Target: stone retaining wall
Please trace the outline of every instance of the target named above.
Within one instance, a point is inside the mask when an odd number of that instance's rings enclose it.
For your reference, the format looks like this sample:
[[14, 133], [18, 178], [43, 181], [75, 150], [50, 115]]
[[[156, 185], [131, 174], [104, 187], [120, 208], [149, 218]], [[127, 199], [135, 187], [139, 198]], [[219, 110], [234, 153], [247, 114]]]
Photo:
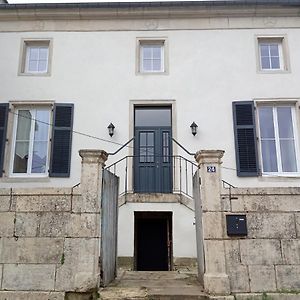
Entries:
[[[100, 227], [100, 213], [96, 211], [81, 211], [83, 198], [79, 193], [79, 189], [64, 189], [51, 188], [47, 189], [0, 189], [0, 295], [0, 299], [32, 299], [64, 299], [64, 291], [75, 291], [86, 292], [97, 288], [99, 279], [98, 267]], [[28, 293], [23, 291], [30, 291], [35, 293]], [[16, 291], [22, 291], [22, 293], [16, 293]]]
[[[219, 233], [224, 236], [226, 266], [232, 292], [250, 292], [289, 291], [293, 292], [300, 291], [300, 188], [269, 188], [263, 189], [254, 188], [250, 189], [231, 189], [231, 197], [228, 190], [222, 190], [222, 200], [227, 202], [227, 208], [224, 207], [225, 212], [221, 215], [225, 232]], [[248, 235], [246, 238], [229, 238], [226, 232], [225, 215], [230, 213], [237, 214], [246, 214], [247, 219]]]

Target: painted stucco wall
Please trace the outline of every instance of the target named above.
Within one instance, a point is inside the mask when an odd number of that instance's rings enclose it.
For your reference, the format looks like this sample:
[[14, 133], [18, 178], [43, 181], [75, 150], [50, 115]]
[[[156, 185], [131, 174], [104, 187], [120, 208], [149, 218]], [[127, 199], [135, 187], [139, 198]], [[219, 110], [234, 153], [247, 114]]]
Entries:
[[173, 256], [177, 258], [182, 257], [190, 257], [188, 258], [196, 257], [196, 238], [194, 220], [194, 211], [179, 203], [128, 203], [125, 205], [121, 206], [119, 210], [118, 251], [118, 256], [134, 257], [134, 212], [144, 211], [153, 212], [157, 211], [168, 212], [172, 212], [172, 220], [173, 226], [172, 230], [173, 240], [172, 242], [173, 246]]
[[[300, 95], [300, 58], [298, 54], [300, 47], [300, 23], [298, 18], [271, 17], [243, 18], [232, 17], [216, 18], [167, 19], [103, 20], [71, 20], [5, 21], [2, 16], [0, 30], [0, 79], [1, 85], [0, 102], [52, 100], [58, 103], [65, 102], [74, 102], [74, 130], [122, 144], [129, 140], [133, 135], [132, 100], [152, 104], [171, 99], [174, 106], [173, 123], [173, 136], [191, 152], [201, 149], [224, 149], [226, 153], [223, 165], [223, 179], [234, 185], [246, 187], [281, 186], [299, 186], [300, 179], [280, 177], [237, 178], [236, 173], [232, 112], [232, 101], [258, 99], [256, 100], [274, 99], [299, 101]], [[73, 138], [71, 173], [71, 178], [22, 179], [2, 178], [0, 182], [2, 187], [36, 187], [73, 186], [79, 182], [80, 174], [78, 151], [81, 147], [88, 148], [104, 149], [109, 152], [115, 150], [120, 146], [80, 135], [74, 133]], [[53, 49], [51, 75], [43, 77], [18, 75], [22, 39], [41, 38], [52, 39]], [[290, 71], [286, 73], [262, 74], [257, 72], [256, 41], [257, 35], [271, 35], [284, 36], [287, 42]], [[166, 38], [167, 42], [166, 57], [168, 61], [168, 75], [146, 75], [136, 74], [137, 52], [136, 48], [137, 38]], [[116, 157], [110, 157], [108, 163], [131, 153], [132, 148], [126, 148]], [[111, 139], [108, 135], [107, 126], [111, 121], [116, 127], [115, 134]], [[194, 121], [199, 125], [198, 133], [195, 137], [191, 134], [189, 126]], [[9, 134], [5, 159], [7, 164], [11, 155], [9, 151], [11, 140]], [[174, 153], [186, 155], [174, 145]], [[6, 164], [5, 171], [7, 176], [9, 172]]]

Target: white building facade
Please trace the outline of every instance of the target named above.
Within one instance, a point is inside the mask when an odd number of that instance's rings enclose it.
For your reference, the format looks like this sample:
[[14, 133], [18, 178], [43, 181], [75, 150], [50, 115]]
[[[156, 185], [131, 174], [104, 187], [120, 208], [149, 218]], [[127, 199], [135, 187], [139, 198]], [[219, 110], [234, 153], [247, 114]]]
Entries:
[[[192, 154], [201, 149], [221, 149], [225, 151], [221, 167], [223, 180], [235, 187], [252, 188], [300, 188], [300, 117], [299, 113], [300, 95], [300, 34], [299, 1], [205, 1], [201, 2], [108, 3], [47, 5], [37, 4], [0, 6], [0, 142], [1, 188], [29, 188], [72, 187], [80, 183], [80, 149], [104, 149], [109, 155], [107, 166], [122, 160], [113, 167], [120, 179], [119, 237], [118, 255], [132, 259], [133, 268], [146, 270], [149, 266], [138, 266], [137, 260], [139, 233], [155, 227], [166, 235], [160, 238], [168, 241], [168, 265], [161, 268], [169, 270], [182, 258], [196, 258], [196, 245], [192, 191], [192, 177], [198, 166]], [[111, 137], [107, 127], [111, 122], [115, 127]], [[190, 127], [193, 122], [198, 126], [194, 136]], [[131, 139], [134, 139], [116, 154], [111, 155]], [[143, 249], [147, 248], [147, 241], [143, 240]]]

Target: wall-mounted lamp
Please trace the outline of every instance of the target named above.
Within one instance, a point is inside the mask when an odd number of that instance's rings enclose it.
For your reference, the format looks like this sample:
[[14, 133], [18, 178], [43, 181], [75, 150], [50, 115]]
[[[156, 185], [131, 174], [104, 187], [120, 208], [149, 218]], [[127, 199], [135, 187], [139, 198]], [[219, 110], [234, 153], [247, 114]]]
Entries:
[[114, 135], [114, 131], [115, 127], [111, 122], [107, 128], [108, 128], [109, 135], [112, 137]]
[[197, 134], [197, 130], [198, 126], [194, 121], [190, 126], [192, 133], [194, 136]]

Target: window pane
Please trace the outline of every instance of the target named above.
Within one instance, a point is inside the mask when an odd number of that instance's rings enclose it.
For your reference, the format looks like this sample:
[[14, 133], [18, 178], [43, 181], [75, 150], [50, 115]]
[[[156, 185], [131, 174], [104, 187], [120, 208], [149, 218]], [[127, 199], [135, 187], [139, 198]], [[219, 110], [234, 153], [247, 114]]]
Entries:
[[45, 173], [46, 171], [46, 165], [48, 150], [48, 142], [46, 141], [44, 142], [34, 142], [33, 148], [32, 165], [31, 172], [34, 173]]
[[279, 138], [294, 138], [293, 128], [292, 117], [291, 107], [278, 107], [277, 109], [277, 113], [279, 132]]
[[151, 71], [152, 69], [152, 61], [147, 59], [148, 60], [144, 59], [143, 62], [143, 70], [146, 71]]
[[41, 47], [39, 50], [39, 59], [42, 60], [47, 60], [48, 58], [48, 48], [46, 47]]
[[297, 172], [296, 156], [295, 152], [295, 148], [294, 141], [292, 140], [281, 140], [280, 143], [281, 152], [282, 168], [283, 172]]
[[38, 60], [38, 56], [39, 52], [38, 48], [34, 47], [30, 47], [29, 50], [30, 51], [29, 54], [29, 60]]
[[35, 126], [34, 141], [48, 141], [49, 124], [50, 112], [46, 110], [37, 110], [35, 120]]
[[262, 142], [261, 140], [262, 146], [262, 153], [263, 167], [263, 171], [266, 172], [278, 172], [277, 160], [276, 153], [276, 149], [275, 140], [263, 140]]
[[153, 46], [153, 58], [156, 59], [161, 59], [161, 46]]
[[268, 44], [260, 44], [260, 50], [261, 56], [267, 56], [268, 58], [269, 54], [269, 48]]
[[28, 141], [30, 136], [31, 122], [31, 118], [32, 118], [31, 114], [29, 110], [20, 110], [18, 111], [17, 128], [17, 132], [16, 137], [17, 141], [19, 140]]
[[147, 133], [147, 146], [154, 146], [154, 133], [150, 132], [151, 133]]
[[280, 69], [280, 62], [279, 57], [271, 57], [271, 68], [274, 69]]
[[29, 142], [16, 142], [15, 148], [14, 163], [13, 169], [13, 173], [27, 173], [28, 154], [29, 152]]
[[153, 147], [149, 147], [147, 150], [147, 162], [149, 162], [153, 163], [154, 161], [154, 149]]
[[268, 57], [262, 57], [261, 60], [261, 68], [264, 69], [270, 69], [270, 61]]
[[161, 61], [159, 60], [153, 60], [153, 71], [161, 71]]
[[40, 61], [39, 62], [38, 67], [38, 71], [41, 72], [46, 72], [47, 70], [47, 62], [46, 60], [42, 60]]
[[139, 140], [140, 146], [146, 146], [146, 133], [140, 133], [140, 142]]
[[279, 45], [277, 44], [271, 44], [270, 47], [270, 52], [271, 56], [279, 56]]
[[155, 108], [151, 109], [143, 108], [138, 108], [136, 109], [135, 110], [135, 126], [171, 126], [171, 110], [167, 108], [159, 108], [155, 109]]
[[152, 48], [149, 46], [143, 46], [143, 58], [146, 59], [151, 59], [152, 57]]
[[274, 138], [274, 133], [273, 114], [273, 108], [271, 107], [260, 107], [259, 110], [259, 114], [260, 132], [261, 138]]
[[28, 70], [29, 71], [34, 72], [38, 71], [38, 61], [29, 61]]

